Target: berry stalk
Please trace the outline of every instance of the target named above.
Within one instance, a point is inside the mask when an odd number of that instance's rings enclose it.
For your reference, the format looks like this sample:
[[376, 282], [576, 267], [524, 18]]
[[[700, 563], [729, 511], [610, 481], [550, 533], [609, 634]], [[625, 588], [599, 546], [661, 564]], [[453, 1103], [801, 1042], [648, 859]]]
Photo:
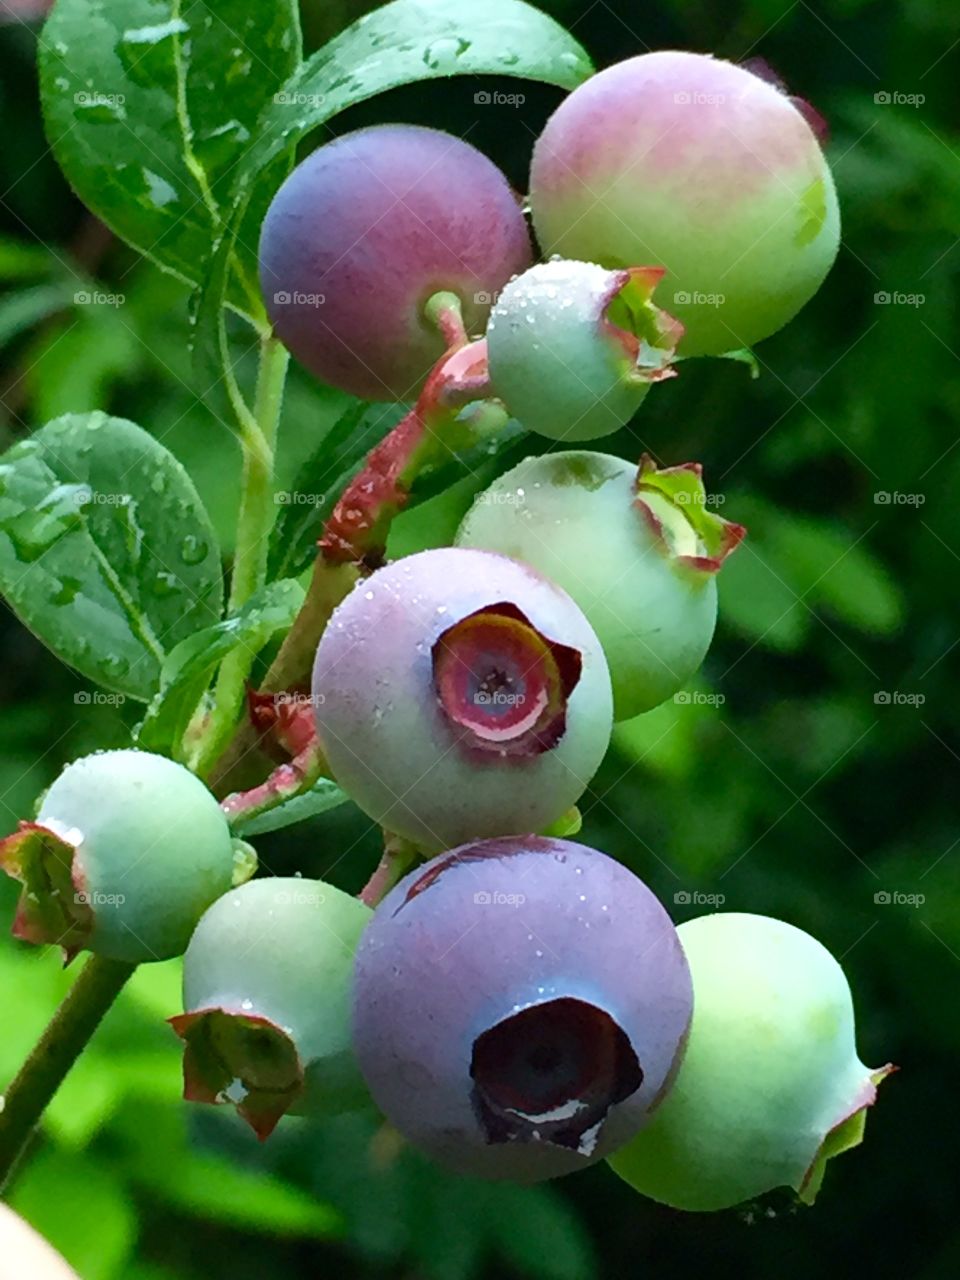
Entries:
[[[241, 441], [243, 452], [243, 476], [228, 613], [233, 615], [265, 582], [269, 538], [276, 514], [273, 498], [274, 449], [289, 358], [289, 354], [276, 338], [268, 337], [262, 341], [254, 408], [255, 430], [241, 423]], [[198, 771], [202, 773], [204, 763], [215, 759], [236, 719], [254, 656], [246, 646], [240, 646], [227, 656], [221, 665], [216, 684], [214, 708], [204, 734], [204, 741], [198, 762]]]
[[45, 1109], [137, 965], [91, 955], [76, 981], [0, 1101], [0, 1191], [4, 1186], [28, 1143]]
[[[496, 432], [508, 418], [496, 401], [491, 401], [484, 340], [469, 343], [457, 296], [442, 291], [429, 298], [423, 311], [449, 344], [447, 352], [434, 367], [414, 407], [368, 455], [363, 468], [347, 486], [325, 527], [306, 600], [261, 686], [261, 692], [283, 692], [307, 679], [319, 641], [334, 608], [344, 599], [361, 574], [382, 563], [391, 522], [408, 501], [412, 484], [422, 470], [450, 451]], [[256, 747], [259, 735], [253, 725], [245, 721], [209, 772], [209, 781], [220, 796], [236, 788], [237, 770]], [[463, 414], [466, 405], [476, 405], [483, 411]]]
[[[454, 342], [431, 372], [413, 408], [381, 442], [370, 451], [362, 469], [347, 486], [327, 522], [319, 544], [321, 556], [332, 564], [355, 562], [373, 570], [384, 563], [387, 536], [393, 519], [407, 504], [414, 481], [426, 467], [442, 459], [446, 453], [474, 442], [478, 435], [477, 419], [459, 416], [467, 405], [492, 397], [487, 365], [486, 340], [467, 342], [458, 309], [446, 302], [446, 295], [439, 294], [427, 301], [426, 313]], [[489, 421], [479, 420], [485, 434], [490, 428]]]

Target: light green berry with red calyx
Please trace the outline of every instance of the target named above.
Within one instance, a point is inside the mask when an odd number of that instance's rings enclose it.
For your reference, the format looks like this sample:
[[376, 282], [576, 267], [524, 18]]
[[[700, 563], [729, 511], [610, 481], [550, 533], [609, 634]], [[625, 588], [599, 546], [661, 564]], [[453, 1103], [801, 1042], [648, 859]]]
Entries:
[[579, 605], [600, 640], [610, 670], [616, 720], [624, 720], [655, 707], [681, 689], [701, 666], [714, 632], [717, 614], [716, 577], [725, 559], [745, 536], [743, 527], [717, 516], [710, 508], [699, 463], [661, 469], [645, 454], [638, 465], [607, 454], [578, 450], [525, 459], [478, 496], [458, 531], [456, 544], [496, 551], [526, 562], [563, 588]]
[[529, 429], [553, 439], [576, 441], [593, 439], [616, 431], [633, 416], [653, 382], [673, 375], [670, 362], [684, 328], [651, 302], [651, 295], [663, 275], [662, 269], [641, 267], [612, 271], [590, 262], [557, 259], [532, 267], [503, 288], [487, 327], [487, 348], [491, 386], [513, 416]]
[[211, 903], [233, 885], [240, 852], [250, 848], [232, 838], [225, 815], [207, 787], [184, 766], [158, 754], [130, 749], [94, 753], [69, 764], [43, 796], [35, 823], [27, 823], [0, 844], [0, 868], [24, 885], [13, 928], [14, 936], [28, 942], [61, 946], [68, 960], [83, 948], [106, 958], [133, 963], [167, 959], [182, 953], [200, 916]]
[[805, 1202], [813, 1202], [822, 1181], [827, 1159], [858, 1144], [863, 1137], [866, 1110], [876, 1099], [877, 1084], [893, 1069], [890, 1065], [874, 1070], [863, 1065], [856, 1052], [852, 996], [841, 966], [817, 940], [790, 924], [765, 916], [731, 912], [703, 916], [680, 925], [678, 931], [693, 977], [694, 1011], [685, 1057], [674, 1084], [647, 1129], [610, 1158], [611, 1167], [638, 1192], [678, 1209], [708, 1211], [731, 1207], [776, 1188], [792, 1188]]
[[667, 49], [631, 58], [607, 68], [571, 92], [548, 121], [534, 148], [530, 179], [530, 201], [537, 235], [544, 251], [620, 267], [646, 262], [664, 267], [668, 275], [663, 304], [684, 323], [681, 355], [716, 354], [751, 346], [783, 327], [817, 291], [837, 256], [841, 221], [833, 178], [815, 132], [794, 99], [747, 68], [702, 54]]
[[233, 1104], [262, 1140], [268, 1137], [283, 1114], [321, 1115], [356, 1109], [370, 1102], [351, 1048], [350, 995], [355, 949], [372, 912], [363, 902], [321, 881], [285, 877], [252, 880], [223, 896], [204, 914], [191, 940], [184, 959], [183, 994], [185, 1012], [169, 1020], [184, 1043], [184, 1097], [191, 1101]]

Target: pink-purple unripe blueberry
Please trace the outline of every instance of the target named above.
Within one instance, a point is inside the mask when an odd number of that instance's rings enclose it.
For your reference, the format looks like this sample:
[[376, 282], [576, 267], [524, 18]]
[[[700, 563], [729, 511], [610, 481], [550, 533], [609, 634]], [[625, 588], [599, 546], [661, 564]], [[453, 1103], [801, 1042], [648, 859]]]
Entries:
[[181, 955], [202, 912], [233, 884], [236, 850], [222, 809], [203, 783], [183, 766], [157, 754], [130, 749], [95, 753], [73, 762], [62, 772], [43, 797], [35, 823], [26, 823], [0, 846], [0, 866], [25, 884], [13, 931], [26, 941], [62, 945], [68, 958], [83, 948], [110, 959], [140, 963]]
[[267, 1137], [283, 1114], [322, 1115], [350, 1110], [370, 1102], [352, 1053], [349, 1008], [354, 953], [360, 934], [373, 913], [360, 901], [324, 882], [295, 877], [254, 879], [219, 898], [201, 918], [184, 957], [183, 988], [184, 1013], [170, 1020], [184, 1042], [184, 1094], [189, 1101], [233, 1103], [261, 1139]]
[[743, 528], [717, 516], [709, 506], [698, 464], [659, 469], [646, 454], [639, 465], [608, 455], [581, 450], [527, 458], [478, 496], [457, 533], [457, 545], [489, 549], [522, 559], [564, 588], [582, 609], [604, 647], [613, 685], [615, 718], [620, 721], [651, 709], [680, 690], [700, 668], [713, 636], [717, 614], [716, 578], [724, 559], [744, 535]]
[[606, 753], [613, 720], [609, 673], [599, 641], [579, 608], [566, 593], [524, 563], [484, 551], [442, 547], [401, 559], [360, 582], [332, 616], [318, 647], [312, 685], [318, 735], [335, 779], [373, 820], [433, 853], [472, 839], [544, 829], [574, 806]]
[[408, 874], [381, 902], [358, 947], [353, 1002], [354, 1040], [358, 1060], [375, 1102], [409, 1141], [458, 1173], [531, 1182], [576, 1171], [611, 1153], [644, 1127], [666, 1094], [679, 1062], [691, 1013], [691, 978], [672, 923], [654, 894], [625, 867], [597, 851], [567, 840], [520, 837], [465, 845]]
[[444, 350], [443, 338], [423, 313], [426, 302], [437, 291], [458, 296], [468, 333], [481, 333], [494, 295], [514, 274], [525, 269], [531, 258], [530, 239], [520, 204], [500, 170], [477, 149], [444, 131], [397, 123], [361, 129], [321, 146], [297, 166], [277, 192], [263, 222], [259, 253], [260, 283], [268, 313], [280, 340], [311, 373], [342, 390], [370, 400], [411, 400]]
[[669, 363], [683, 328], [649, 301], [663, 270], [640, 268], [609, 270], [594, 263], [556, 259], [532, 267], [505, 287], [491, 314], [487, 330], [489, 372], [493, 391], [525, 428], [557, 440], [590, 440], [616, 431], [633, 416], [654, 381], [670, 375]]
[[530, 198], [536, 232], [544, 251], [612, 266], [661, 265], [668, 272], [658, 301], [685, 326], [682, 355], [717, 354], [750, 346], [780, 329], [816, 293], [838, 252], [840, 221], [834, 182], [815, 133], [796, 103], [776, 86], [740, 66], [705, 55], [679, 51], [660, 51], [621, 61], [585, 82], [561, 103], [536, 142], [530, 175]]

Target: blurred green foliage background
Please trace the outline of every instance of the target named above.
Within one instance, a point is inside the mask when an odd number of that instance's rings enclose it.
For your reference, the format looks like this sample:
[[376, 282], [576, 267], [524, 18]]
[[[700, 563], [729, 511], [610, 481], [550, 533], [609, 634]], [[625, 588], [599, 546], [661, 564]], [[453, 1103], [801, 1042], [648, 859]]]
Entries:
[[[719, 1216], [684, 1216], [641, 1200], [603, 1167], [546, 1188], [479, 1186], [437, 1171], [351, 1117], [316, 1129], [290, 1123], [262, 1149], [229, 1118], [180, 1104], [178, 1046], [163, 1020], [180, 1007], [176, 963], [141, 969], [53, 1105], [43, 1137], [13, 1189], [12, 1202], [91, 1280], [232, 1280], [268, 1276], [619, 1278], [636, 1274], [804, 1277], [817, 1273], [940, 1280], [960, 1270], [955, 1146], [960, 930], [958, 588], [960, 584], [960, 372], [956, 301], [960, 229], [960, 28], [954, 8], [937, 0], [768, 0], [635, 3], [553, 0], [543, 5], [571, 28], [601, 66], [652, 47], [707, 49], [734, 60], [761, 56], [828, 117], [845, 241], [827, 285], [792, 325], [759, 348], [760, 379], [736, 363], [696, 361], [649, 399], [635, 425], [609, 443], [626, 457], [648, 448], [665, 464], [699, 458], [723, 514], [748, 524], [750, 538], [722, 572], [720, 631], [696, 692], [618, 729], [613, 750], [584, 803], [584, 839], [633, 866], [683, 919], [710, 909], [705, 895], [722, 895], [723, 908], [776, 914], [815, 934], [844, 962], [856, 995], [862, 1058], [903, 1068], [882, 1090], [862, 1148], [834, 1163], [815, 1209], [795, 1209], [785, 1197]], [[4, 5], [0, 30], [0, 448], [64, 411], [103, 408], [146, 426], [189, 467], [229, 551], [239, 457], [231, 434], [200, 404], [187, 353], [187, 291], [115, 241], [71, 196], [46, 148], [36, 97], [35, 32]], [[65, 761], [94, 748], [124, 744], [138, 708], [91, 702], [92, 689], [52, 659], [5, 609], [0, 615], [0, 825], [10, 831]], [[519, 88], [467, 79], [400, 90], [337, 118], [337, 131], [388, 118], [443, 125], [488, 151], [523, 189], [531, 144], [560, 93], [531, 85], [521, 107], [473, 104], [479, 88]], [[376, 863], [377, 835], [350, 807], [257, 842], [269, 870], [325, 876], [355, 892]], [[53, 953], [40, 954], [0, 941], [0, 1080], [9, 1079], [68, 983]], [[344, 403], [294, 371], [282, 423], [281, 489]], [[393, 550], [407, 551], [444, 537], [471, 496], [469, 481], [400, 521]], [[304, 22], [311, 47], [328, 38], [365, 6], [307, 0]], [[95, 285], [123, 305], [74, 305], [75, 292]], [[1, 884], [0, 915], [9, 919], [15, 887]]]

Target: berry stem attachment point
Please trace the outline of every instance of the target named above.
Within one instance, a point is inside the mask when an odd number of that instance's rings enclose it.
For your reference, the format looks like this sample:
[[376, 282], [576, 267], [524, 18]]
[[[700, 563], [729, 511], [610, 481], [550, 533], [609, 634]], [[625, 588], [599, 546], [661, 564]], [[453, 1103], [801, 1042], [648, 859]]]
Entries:
[[424, 315], [439, 331], [445, 342], [449, 352], [466, 344], [468, 339], [462, 314], [461, 302], [457, 295], [448, 291], [439, 291], [429, 298], [424, 307]]
[[[331, 565], [318, 556], [303, 605], [263, 680], [260, 692], [279, 692], [307, 683], [319, 640], [334, 609], [349, 593], [360, 575], [355, 565]], [[210, 770], [208, 783], [217, 795], [221, 797], [236, 789], [235, 780], [243, 764], [257, 761], [256, 748], [261, 735], [248, 718], [244, 718], [230, 742]]]
[[412, 866], [420, 855], [416, 845], [400, 836], [384, 832], [384, 852], [377, 867], [359, 895], [360, 900], [367, 906], [375, 908]]
[[4, 1186], [28, 1143], [45, 1109], [121, 990], [136, 968], [135, 964], [91, 956], [35, 1046], [0, 1100], [0, 1190]]

